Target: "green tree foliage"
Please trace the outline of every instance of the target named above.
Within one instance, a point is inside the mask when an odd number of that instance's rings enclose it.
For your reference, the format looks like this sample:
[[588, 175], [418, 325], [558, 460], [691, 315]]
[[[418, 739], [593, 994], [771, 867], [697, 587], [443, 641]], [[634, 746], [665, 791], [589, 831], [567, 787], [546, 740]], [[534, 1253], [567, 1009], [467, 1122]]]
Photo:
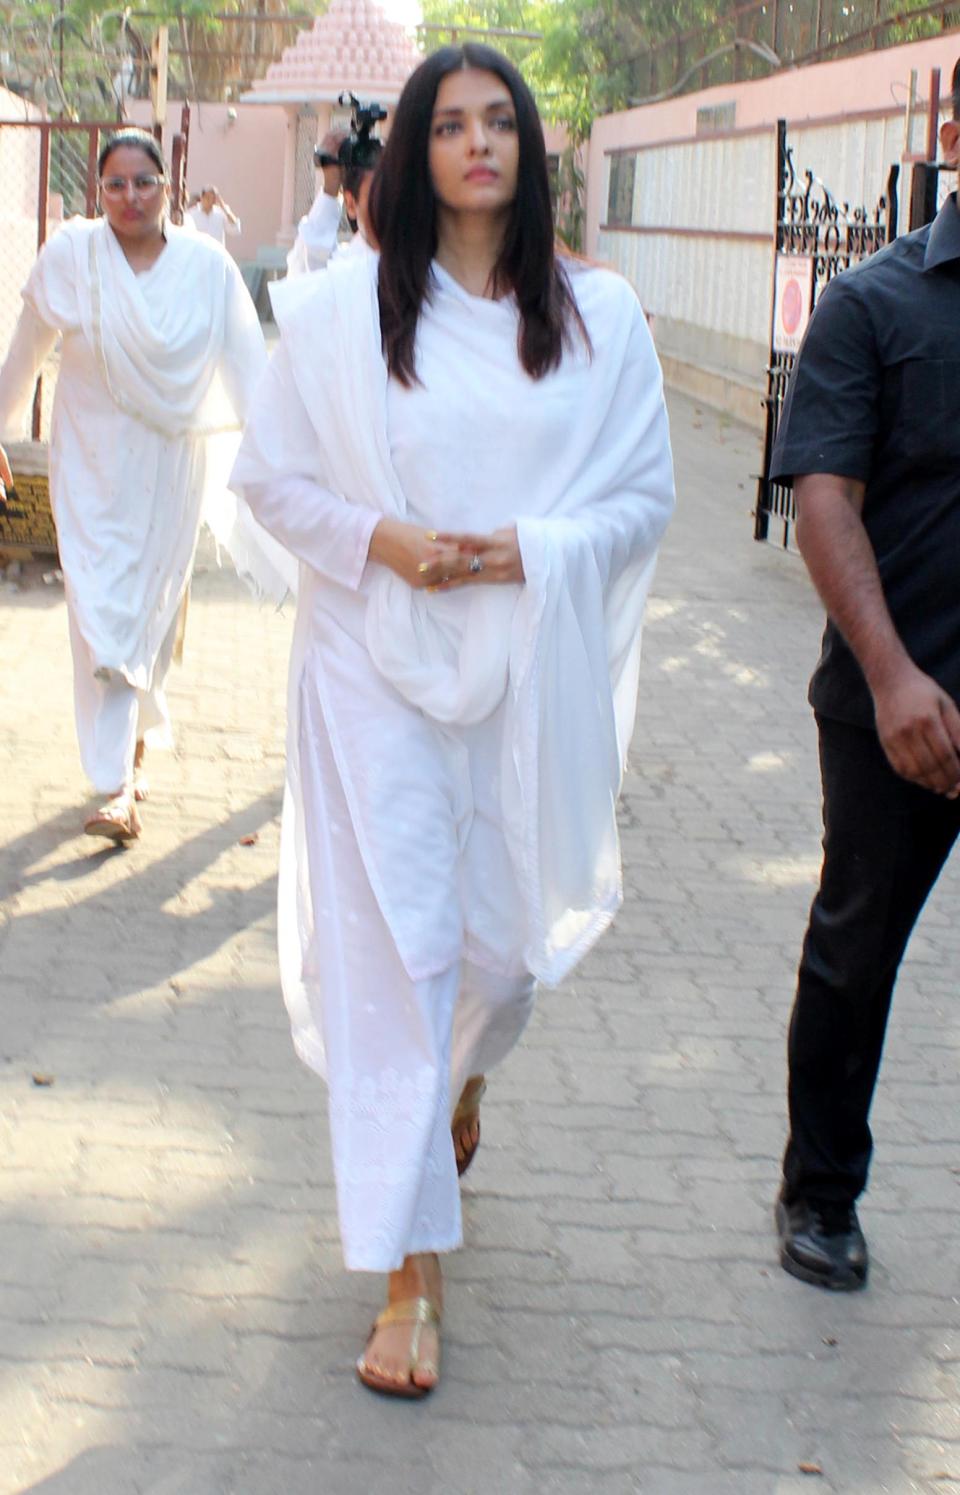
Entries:
[[[36, 0], [0, 0], [0, 52], [4, 59], [2, 81], [58, 114], [105, 115], [118, 109], [117, 95], [142, 98], [148, 94], [150, 52], [158, 26], [168, 23], [170, 42], [170, 93], [205, 99], [221, 98], [248, 85], [301, 29], [286, 16], [322, 13], [326, 0], [157, 0]], [[219, 19], [222, 15], [243, 18], [237, 21]]]
[[516, 40], [490, 35], [489, 40], [516, 61], [536, 93], [544, 117], [566, 125], [574, 141], [586, 138], [595, 115], [626, 107], [637, 91], [636, 63], [656, 44], [713, 21], [722, 7], [705, 0], [423, 0], [426, 21], [449, 28], [446, 34], [428, 33], [431, 47], [460, 27], [501, 28], [541, 33], [538, 41]]

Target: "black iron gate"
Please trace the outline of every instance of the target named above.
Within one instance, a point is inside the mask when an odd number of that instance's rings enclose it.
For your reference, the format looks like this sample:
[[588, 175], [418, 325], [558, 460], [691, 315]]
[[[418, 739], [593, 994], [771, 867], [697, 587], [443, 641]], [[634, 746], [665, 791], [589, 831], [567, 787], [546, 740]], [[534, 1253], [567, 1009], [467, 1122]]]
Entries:
[[[836, 275], [897, 237], [899, 165], [890, 167], [886, 190], [873, 211], [836, 202], [824, 185], [809, 171], [799, 181], [787, 137], [786, 121], [779, 120], [777, 130], [778, 176], [776, 239], [776, 265], [789, 270], [791, 256], [798, 266], [809, 262], [809, 311], [813, 309], [821, 291]], [[771, 518], [782, 524], [782, 545], [788, 546], [795, 515], [792, 489], [769, 479], [772, 453], [787, 383], [795, 360], [795, 351], [786, 351], [777, 335], [778, 303], [775, 285], [770, 357], [767, 372], [766, 415], [762, 472], [759, 479], [754, 533], [756, 540], [768, 540]]]

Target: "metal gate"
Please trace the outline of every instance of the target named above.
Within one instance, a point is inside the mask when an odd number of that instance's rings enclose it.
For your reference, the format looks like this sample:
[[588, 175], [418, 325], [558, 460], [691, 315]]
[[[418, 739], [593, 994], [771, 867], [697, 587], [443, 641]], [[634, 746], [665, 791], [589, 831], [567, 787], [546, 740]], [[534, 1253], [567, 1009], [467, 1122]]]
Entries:
[[[804, 266], [804, 276], [809, 275], [808, 310], [812, 312], [821, 291], [835, 276], [897, 237], [899, 165], [891, 166], [886, 191], [873, 210], [838, 203], [810, 170], [801, 181], [797, 179], [792, 150], [788, 145], [786, 121], [780, 120], [777, 127], [778, 181], [775, 262], [778, 272], [793, 264]], [[777, 277], [771, 326], [771, 347], [767, 375], [766, 414], [762, 472], [759, 478], [754, 533], [756, 540], [768, 540], [771, 518], [781, 522], [783, 547], [788, 547], [796, 515], [792, 489], [769, 478], [772, 454], [788, 379], [795, 360], [795, 351], [787, 351], [777, 335], [778, 313]]]

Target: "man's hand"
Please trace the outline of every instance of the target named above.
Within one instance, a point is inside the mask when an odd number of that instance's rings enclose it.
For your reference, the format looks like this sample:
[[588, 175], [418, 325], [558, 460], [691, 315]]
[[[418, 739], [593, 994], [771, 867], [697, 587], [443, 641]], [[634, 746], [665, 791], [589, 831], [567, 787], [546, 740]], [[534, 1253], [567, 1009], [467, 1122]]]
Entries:
[[890, 764], [901, 777], [952, 800], [960, 797], [960, 711], [947, 693], [930, 677], [911, 663], [882, 688], [874, 688], [877, 732]]
[[960, 712], [951, 698], [913, 662], [897, 633], [886, 602], [873, 549], [862, 522], [865, 484], [839, 475], [808, 474], [794, 478], [798, 514], [797, 539], [806, 564], [831, 617], [844, 636], [860, 666], [873, 696], [877, 732], [889, 762], [899, 776], [950, 799], [960, 797]]
[[215, 205], [219, 206], [231, 224], [237, 225], [238, 218], [230, 206], [224, 200], [221, 193], [218, 190], [215, 200]]

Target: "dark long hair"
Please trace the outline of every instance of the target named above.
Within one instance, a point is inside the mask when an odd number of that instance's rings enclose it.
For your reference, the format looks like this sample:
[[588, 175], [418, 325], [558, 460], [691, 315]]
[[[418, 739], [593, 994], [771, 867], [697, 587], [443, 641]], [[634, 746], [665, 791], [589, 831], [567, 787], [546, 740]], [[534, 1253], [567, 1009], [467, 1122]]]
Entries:
[[112, 132], [103, 143], [98, 156], [98, 176], [102, 175], [104, 166], [110, 154], [115, 150], [122, 147], [129, 147], [139, 149], [146, 153], [154, 163], [160, 175], [166, 177], [166, 168], [162, 151], [154, 136], [144, 130], [134, 127], [127, 126]]
[[485, 45], [470, 43], [458, 47], [446, 46], [429, 56], [410, 76], [402, 92], [370, 197], [371, 226], [380, 249], [379, 296], [381, 334], [389, 372], [408, 388], [416, 382], [415, 337], [422, 306], [430, 294], [430, 268], [437, 249], [437, 204], [428, 163], [433, 110], [438, 89], [445, 76], [463, 68], [474, 68], [495, 74], [509, 90], [516, 114], [519, 154], [517, 190], [493, 275], [494, 294], [514, 293], [520, 313], [518, 352], [523, 369], [536, 380], [559, 365], [576, 332], [590, 345], [564, 268], [556, 256], [545, 145], [542, 126], [532, 94], [517, 69], [503, 55]]

